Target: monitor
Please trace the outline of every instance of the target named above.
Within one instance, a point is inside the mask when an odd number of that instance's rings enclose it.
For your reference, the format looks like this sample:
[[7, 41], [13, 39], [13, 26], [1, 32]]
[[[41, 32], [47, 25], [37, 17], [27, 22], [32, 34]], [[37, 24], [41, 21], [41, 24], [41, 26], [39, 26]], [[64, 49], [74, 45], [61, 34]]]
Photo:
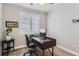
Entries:
[[40, 32], [40, 37], [46, 37], [46, 30], [45, 29], [41, 29]]

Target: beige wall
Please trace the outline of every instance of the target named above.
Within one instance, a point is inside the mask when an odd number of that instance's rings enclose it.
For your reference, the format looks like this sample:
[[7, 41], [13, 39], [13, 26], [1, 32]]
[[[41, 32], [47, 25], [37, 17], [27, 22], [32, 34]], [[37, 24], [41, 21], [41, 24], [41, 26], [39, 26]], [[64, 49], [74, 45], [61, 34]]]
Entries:
[[3, 22], [4, 24], [2, 17], [2, 4], [0, 2], [0, 56], [1, 54], [1, 41], [2, 41], [4, 37], [3, 30], [4, 25]]
[[1, 15], [2, 7], [0, 3], [0, 5], [0, 56], [1, 54]]
[[[41, 20], [40, 24], [41, 28], [45, 28], [46, 26], [46, 14], [42, 12], [37, 11], [26, 8], [25, 8], [18, 6], [10, 4], [3, 4], [3, 17], [5, 21], [8, 20], [18, 21], [19, 23], [20, 17], [20, 12], [25, 12], [33, 14], [40, 15], [41, 16]], [[15, 38], [15, 45], [16, 47], [20, 47], [25, 45], [25, 39], [24, 35], [20, 34], [19, 28], [14, 28], [12, 33], [12, 37]]]
[[0, 20], [1, 18], [1, 13], [2, 9], [1, 11], [2, 7], [1, 9], [1, 2], [0, 5]]
[[52, 10], [48, 15], [48, 29], [47, 27], [48, 31], [48, 35], [51, 37], [52, 37], [56, 38], [57, 42], [57, 45], [61, 45], [60, 46], [64, 48], [62, 49], [64, 49], [71, 52], [72, 51], [73, 52], [77, 52], [74, 54], [78, 53], [77, 55], [79, 55], [79, 47], [78, 48], [79, 44], [79, 21], [78, 23], [74, 23], [73, 24], [72, 19], [79, 19], [79, 4], [73, 4], [75, 3], [69, 4], [65, 3], [63, 4], [54, 4], [54, 6], [55, 6]]

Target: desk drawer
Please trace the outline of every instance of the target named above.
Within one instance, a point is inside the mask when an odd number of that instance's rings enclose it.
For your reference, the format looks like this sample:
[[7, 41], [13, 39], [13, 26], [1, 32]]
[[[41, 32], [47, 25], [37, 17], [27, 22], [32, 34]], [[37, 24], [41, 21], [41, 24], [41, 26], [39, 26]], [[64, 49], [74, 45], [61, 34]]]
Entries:
[[44, 42], [43, 46], [43, 50], [44, 49], [50, 48], [56, 46], [56, 41], [47, 41], [49, 42]]

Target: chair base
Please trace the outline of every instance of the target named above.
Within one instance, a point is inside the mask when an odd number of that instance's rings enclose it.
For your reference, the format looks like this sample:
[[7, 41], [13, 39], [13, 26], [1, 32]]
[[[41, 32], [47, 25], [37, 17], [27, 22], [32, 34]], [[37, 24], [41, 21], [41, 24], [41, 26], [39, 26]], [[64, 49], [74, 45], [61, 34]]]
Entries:
[[37, 56], [39, 55], [37, 54], [36, 50], [29, 50], [29, 51], [23, 54], [23, 56], [24, 56], [29, 53], [31, 54], [28, 56], [33, 56], [33, 54]]

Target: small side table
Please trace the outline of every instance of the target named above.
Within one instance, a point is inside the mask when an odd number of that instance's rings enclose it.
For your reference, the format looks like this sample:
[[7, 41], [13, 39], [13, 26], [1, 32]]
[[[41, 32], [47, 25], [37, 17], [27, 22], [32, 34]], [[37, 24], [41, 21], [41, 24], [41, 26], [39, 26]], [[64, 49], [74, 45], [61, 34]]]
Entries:
[[[2, 43], [2, 57], [4, 54], [6, 50], [7, 53], [7, 57], [9, 54], [9, 52], [12, 47], [14, 52], [14, 40], [16, 39], [12, 39], [10, 40], [3, 40]], [[4, 46], [6, 43], [7, 47], [5, 48]], [[12, 45], [11, 47], [11, 43], [13, 43]]]

